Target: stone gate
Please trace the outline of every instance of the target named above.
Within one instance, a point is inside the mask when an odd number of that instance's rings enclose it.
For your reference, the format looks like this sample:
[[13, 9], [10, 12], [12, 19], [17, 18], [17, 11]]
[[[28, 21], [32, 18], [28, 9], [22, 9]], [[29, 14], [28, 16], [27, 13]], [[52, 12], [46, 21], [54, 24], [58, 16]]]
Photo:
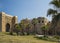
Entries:
[[12, 16], [7, 14], [3, 12], [0, 12], [0, 32], [7, 32], [11, 31], [14, 27], [14, 26], [17, 22], [17, 16]]

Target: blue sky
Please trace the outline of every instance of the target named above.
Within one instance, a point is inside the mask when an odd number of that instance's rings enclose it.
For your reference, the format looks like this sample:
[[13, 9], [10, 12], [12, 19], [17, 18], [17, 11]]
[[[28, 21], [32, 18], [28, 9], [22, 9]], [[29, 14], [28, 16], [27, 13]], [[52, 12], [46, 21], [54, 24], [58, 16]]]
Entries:
[[51, 17], [48, 17], [46, 16], [47, 12], [48, 9], [52, 7], [49, 5], [49, 2], [52, 0], [0, 0], [0, 12], [2, 12], [2, 11], [7, 13], [8, 14], [15, 16], [18, 16], [18, 21], [19, 21], [25, 18], [29, 18], [30, 19], [39, 17], [43, 16], [41, 17], [45, 17], [49, 20], [51, 20]]

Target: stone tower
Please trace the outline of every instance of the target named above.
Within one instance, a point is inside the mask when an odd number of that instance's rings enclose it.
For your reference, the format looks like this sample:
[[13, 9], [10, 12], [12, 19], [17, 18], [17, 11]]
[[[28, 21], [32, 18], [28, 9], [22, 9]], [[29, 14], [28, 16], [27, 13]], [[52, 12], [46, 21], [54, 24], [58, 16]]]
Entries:
[[15, 23], [16, 25], [18, 21], [17, 20], [17, 16], [12, 16], [7, 14], [3, 12], [0, 12], [0, 32], [7, 32], [11, 31], [14, 27]]
[[48, 22], [47, 18], [43, 17], [38, 17], [37, 20], [38, 20], [37, 29], [37, 33], [39, 34], [43, 34], [41, 28], [42, 26], [47, 25], [49, 21]]

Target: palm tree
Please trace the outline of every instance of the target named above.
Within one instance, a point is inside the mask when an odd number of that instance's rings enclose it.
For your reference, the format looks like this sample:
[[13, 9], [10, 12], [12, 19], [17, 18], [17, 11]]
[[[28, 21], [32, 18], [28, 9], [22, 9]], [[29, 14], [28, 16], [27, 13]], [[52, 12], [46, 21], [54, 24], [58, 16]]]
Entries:
[[56, 36], [56, 31], [55, 27], [56, 27], [58, 20], [59, 22], [60, 12], [60, 0], [53, 0], [49, 3], [51, 4], [55, 7], [52, 7], [55, 9], [50, 9], [52, 8], [48, 9], [47, 16], [51, 15], [52, 17], [52, 25], [53, 27], [51, 28], [54, 28], [54, 33]]
[[35, 18], [33, 18], [32, 23], [34, 26], [34, 34], [36, 34], [37, 33], [36, 28], [36, 24], [37, 26], [38, 20]]

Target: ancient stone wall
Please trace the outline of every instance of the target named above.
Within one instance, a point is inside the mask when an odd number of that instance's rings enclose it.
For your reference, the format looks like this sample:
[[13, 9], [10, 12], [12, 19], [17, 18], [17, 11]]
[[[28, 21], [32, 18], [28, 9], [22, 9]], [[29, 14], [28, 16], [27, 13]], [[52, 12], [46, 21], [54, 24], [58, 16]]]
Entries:
[[12, 30], [14, 26], [17, 22], [17, 17], [16, 16], [12, 16], [7, 14], [3, 12], [0, 12], [0, 31], [4, 32], [8, 32]]

